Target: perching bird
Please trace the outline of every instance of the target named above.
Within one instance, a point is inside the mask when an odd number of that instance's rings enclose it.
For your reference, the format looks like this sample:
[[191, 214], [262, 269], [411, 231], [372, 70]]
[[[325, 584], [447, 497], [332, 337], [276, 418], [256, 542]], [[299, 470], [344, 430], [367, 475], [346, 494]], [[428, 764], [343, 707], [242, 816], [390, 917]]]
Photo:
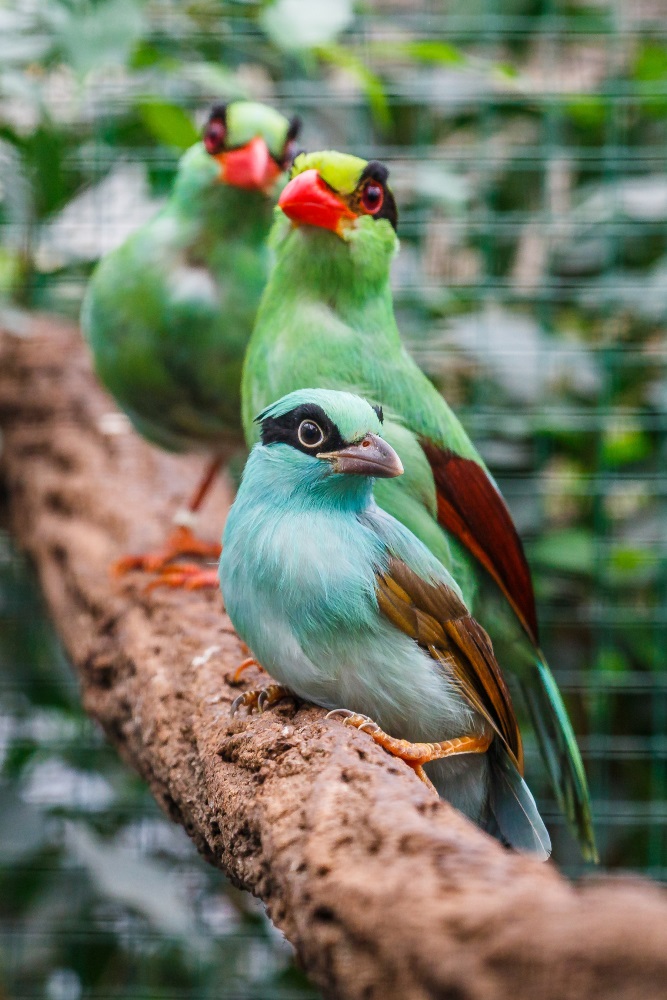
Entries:
[[256, 102], [237, 102], [213, 108], [202, 141], [190, 148], [181, 159], [174, 187], [164, 209], [100, 262], [91, 279], [82, 309], [82, 325], [92, 350], [97, 375], [139, 432], [150, 441], [170, 451], [198, 451], [209, 457], [206, 474], [165, 546], [157, 552], [121, 560], [117, 569], [141, 568], [157, 571], [182, 552], [217, 557], [220, 547], [200, 542], [191, 530], [193, 518], [219, 468], [222, 454], [242, 442], [240, 431], [240, 382], [243, 357], [269, 268], [266, 246], [277, 191], [293, 158], [300, 123]]
[[[486, 633], [469, 614], [455, 580], [415, 535], [376, 505], [372, 495], [373, 478], [397, 478], [404, 471], [397, 453], [382, 439], [382, 411], [351, 393], [306, 388], [292, 393], [267, 408], [258, 418], [261, 441], [253, 447], [225, 528], [219, 578], [232, 624], [260, 662], [285, 689], [329, 709], [342, 709], [345, 722], [367, 730], [378, 743], [408, 763], [456, 807], [508, 845], [548, 858], [551, 842], [523, 776], [522, 742], [509, 694]], [[258, 701], [258, 692], [246, 692], [237, 702], [250, 706]], [[269, 702], [285, 692], [274, 689], [267, 692]]]
[[597, 858], [585, 772], [565, 706], [539, 646], [538, 627], [531, 577], [520, 540], [499, 490], [467, 434], [442, 397], [404, 349], [394, 315], [390, 278], [390, 263], [398, 248], [396, 207], [384, 165], [331, 151], [297, 156], [291, 179], [280, 196], [278, 216], [270, 238], [276, 259], [262, 299], [243, 370], [243, 412], [248, 444], [258, 439], [252, 416], [282, 395], [312, 385], [355, 392], [385, 408], [384, 436], [401, 456], [406, 474], [397, 480], [378, 480], [373, 493], [380, 507], [397, 518], [423, 542], [459, 583], [466, 603], [489, 632], [500, 664], [517, 673], [555, 791], [587, 859]]

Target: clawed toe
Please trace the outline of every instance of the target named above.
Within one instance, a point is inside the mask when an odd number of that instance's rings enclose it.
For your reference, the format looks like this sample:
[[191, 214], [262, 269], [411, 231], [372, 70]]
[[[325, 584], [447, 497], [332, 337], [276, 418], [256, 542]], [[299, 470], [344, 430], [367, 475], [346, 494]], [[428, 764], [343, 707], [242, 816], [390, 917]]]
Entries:
[[369, 717], [346, 709], [335, 709], [326, 714], [326, 718], [333, 718], [337, 717], [342, 719], [344, 725], [348, 725], [365, 732], [372, 733], [380, 731], [380, 728], [376, 722]]
[[[125, 556], [113, 564], [111, 572], [115, 576], [122, 576], [132, 571], [138, 570], [143, 572], [158, 573], [169, 567], [173, 560], [185, 555], [205, 559], [218, 560], [222, 547], [217, 543], [203, 541], [195, 536], [191, 529], [185, 526], [179, 526], [169, 535], [161, 549], [141, 554]], [[169, 583], [173, 586], [179, 586], [184, 584]]]
[[231, 706], [230, 713], [233, 717], [241, 708], [246, 707], [251, 711], [257, 704], [260, 692], [256, 690], [252, 690], [243, 693], [235, 698]]
[[148, 593], [163, 586], [188, 590], [211, 589], [220, 589], [217, 568], [206, 569], [195, 564], [185, 563], [174, 563], [166, 566], [161, 570], [156, 578], [146, 585], [144, 589]]
[[242, 707], [248, 708], [249, 714], [256, 710], [260, 715], [277, 703], [285, 698], [292, 697], [291, 693], [280, 684], [272, 684], [266, 687], [247, 691], [237, 697], [231, 705], [230, 713], [233, 717]]
[[327, 718], [341, 718], [344, 725], [352, 727], [369, 734], [373, 740], [390, 754], [402, 760], [412, 768], [419, 779], [437, 795], [437, 791], [423, 769], [423, 765], [432, 761], [460, 754], [485, 753], [491, 744], [493, 736], [490, 732], [459, 737], [435, 743], [414, 743], [407, 740], [395, 738], [384, 732], [376, 722], [367, 716], [344, 709], [334, 709], [327, 714]]

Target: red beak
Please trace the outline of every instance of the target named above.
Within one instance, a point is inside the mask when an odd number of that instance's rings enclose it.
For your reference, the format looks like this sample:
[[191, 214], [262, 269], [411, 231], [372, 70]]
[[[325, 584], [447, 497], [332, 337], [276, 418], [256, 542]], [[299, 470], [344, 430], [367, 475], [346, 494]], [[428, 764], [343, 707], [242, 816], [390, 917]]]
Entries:
[[272, 159], [265, 141], [258, 136], [241, 148], [221, 153], [215, 156], [221, 167], [221, 179], [229, 185], [248, 190], [257, 190], [268, 193], [282, 171], [276, 162]]
[[346, 220], [355, 219], [356, 215], [322, 179], [316, 169], [309, 169], [295, 176], [284, 189], [277, 204], [293, 223], [297, 225], [305, 224], [330, 230], [340, 236]]

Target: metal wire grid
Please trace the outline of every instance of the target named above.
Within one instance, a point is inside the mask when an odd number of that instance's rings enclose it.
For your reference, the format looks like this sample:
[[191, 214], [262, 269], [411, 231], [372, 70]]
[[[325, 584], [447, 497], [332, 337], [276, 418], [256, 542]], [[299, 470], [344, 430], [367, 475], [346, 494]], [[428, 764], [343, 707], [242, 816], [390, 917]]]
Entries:
[[79, 706], [77, 687], [47, 620], [26, 563], [10, 548], [6, 534], [0, 530], [0, 879], [0, 983], [4, 995], [15, 1000], [81, 1000], [144, 1000], [223, 997], [227, 1000], [309, 1000], [317, 995], [291, 965], [290, 949], [263, 915], [261, 906], [248, 895], [234, 890], [198, 856], [182, 830], [164, 818], [142, 783], [126, 769]]

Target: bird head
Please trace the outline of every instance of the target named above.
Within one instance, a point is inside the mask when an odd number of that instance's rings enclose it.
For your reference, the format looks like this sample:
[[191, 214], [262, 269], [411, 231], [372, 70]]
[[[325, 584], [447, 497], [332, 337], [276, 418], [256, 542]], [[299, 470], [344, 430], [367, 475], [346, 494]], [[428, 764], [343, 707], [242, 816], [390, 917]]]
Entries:
[[368, 162], [357, 157], [332, 151], [309, 153], [296, 156], [290, 180], [281, 193], [278, 205], [294, 226], [309, 226], [331, 231], [343, 239], [364, 220], [371, 220], [381, 226], [397, 228], [397, 210], [395, 200], [388, 183], [388, 169], [378, 161]]
[[283, 172], [289, 169], [294, 157], [296, 142], [300, 128], [300, 121], [296, 116], [289, 120], [270, 107], [254, 102], [238, 101], [225, 105], [217, 105], [212, 110], [204, 130], [203, 141], [206, 151], [219, 165], [218, 180], [228, 185], [246, 190], [255, 190], [268, 194], [273, 188]]
[[[360, 485], [369, 495], [373, 478], [392, 478], [403, 474], [403, 467], [397, 454], [382, 437], [382, 409], [351, 393], [319, 389], [308, 389], [291, 392], [263, 411], [256, 419], [261, 429], [261, 443], [255, 447], [271, 459], [275, 474], [280, 466], [292, 476], [295, 490], [302, 486], [308, 489], [326, 482], [335, 482], [337, 489], [345, 491], [347, 482], [356, 493]], [[359, 477], [365, 477], [366, 487], [359, 481]]]

